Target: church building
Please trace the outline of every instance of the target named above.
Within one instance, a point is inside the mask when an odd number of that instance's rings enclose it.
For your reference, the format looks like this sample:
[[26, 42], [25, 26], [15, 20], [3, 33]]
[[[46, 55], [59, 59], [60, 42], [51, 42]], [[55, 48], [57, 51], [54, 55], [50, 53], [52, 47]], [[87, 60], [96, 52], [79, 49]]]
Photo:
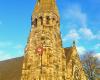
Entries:
[[30, 33], [25, 50], [24, 58], [23, 62], [22, 71], [21, 80], [87, 80], [86, 75], [85, 75], [83, 67], [76, 49], [75, 41], [74, 41], [72, 46], [67, 48], [63, 48], [62, 45], [61, 35], [60, 30], [60, 18], [58, 9], [56, 4], [56, 0], [37, 0], [37, 2], [34, 9], [32, 16], [31, 29]]

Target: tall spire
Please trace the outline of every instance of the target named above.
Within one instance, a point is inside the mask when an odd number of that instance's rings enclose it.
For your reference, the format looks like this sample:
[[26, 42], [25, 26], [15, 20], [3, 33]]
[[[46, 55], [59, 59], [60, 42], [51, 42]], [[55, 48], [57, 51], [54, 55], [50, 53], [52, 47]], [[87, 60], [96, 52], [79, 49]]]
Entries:
[[37, 3], [34, 10], [33, 14], [35, 14], [43, 12], [43, 13], [46, 12], [51, 12], [59, 16], [58, 9], [56, 5], [56, 0], [37, 0]]

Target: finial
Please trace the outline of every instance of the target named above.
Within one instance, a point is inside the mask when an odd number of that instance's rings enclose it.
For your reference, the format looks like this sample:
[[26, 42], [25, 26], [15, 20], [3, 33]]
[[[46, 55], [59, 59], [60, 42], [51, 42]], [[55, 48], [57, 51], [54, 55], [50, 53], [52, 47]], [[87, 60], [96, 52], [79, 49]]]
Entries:
[[74, 39], [73, 43], [73, 47], [76, 46], [76, 43]]
[[37, 0], [39, 6], [40, 1], [41, 0]]

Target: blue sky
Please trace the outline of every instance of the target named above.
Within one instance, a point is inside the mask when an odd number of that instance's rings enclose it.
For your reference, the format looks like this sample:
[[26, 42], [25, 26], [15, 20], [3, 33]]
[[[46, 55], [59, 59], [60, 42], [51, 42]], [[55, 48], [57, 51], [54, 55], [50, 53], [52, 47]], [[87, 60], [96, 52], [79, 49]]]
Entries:
[[[61, 34], [63, 43], [63, 47], [68, 47], [72, 45], [72, 41], [75, 40], [76, 40], [77, 46], [78, 51], [81, 56], [85, 51], [91, 51], [91, 50], [96, 52], [95, 56], [99, 57], [100, 59], [100, 0], [57, 0], [57, 5], [59, 10], [60, 16], [61, 21], [60, 19]], [[0, 0], [0, 60], [3, 60], [11, 58], [18, 57], [23, 55], [25, 46], [28, 38], [31, 26], [31, 17], [36, 1], [37, 0]]]

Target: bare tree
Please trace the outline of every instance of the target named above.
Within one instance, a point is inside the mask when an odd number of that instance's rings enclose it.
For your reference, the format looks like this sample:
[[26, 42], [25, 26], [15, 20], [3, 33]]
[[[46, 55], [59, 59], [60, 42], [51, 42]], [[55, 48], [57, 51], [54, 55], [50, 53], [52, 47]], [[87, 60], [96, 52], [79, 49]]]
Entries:
[[88, 52], [86, 52], [82, 60], [84, 69], [85, 69], [85, 71], [89, 80], [96, 80], [96, 72], [95, 71], [97, 63], [97, 58], [92, 55], [96, 54], [92, 51]]

